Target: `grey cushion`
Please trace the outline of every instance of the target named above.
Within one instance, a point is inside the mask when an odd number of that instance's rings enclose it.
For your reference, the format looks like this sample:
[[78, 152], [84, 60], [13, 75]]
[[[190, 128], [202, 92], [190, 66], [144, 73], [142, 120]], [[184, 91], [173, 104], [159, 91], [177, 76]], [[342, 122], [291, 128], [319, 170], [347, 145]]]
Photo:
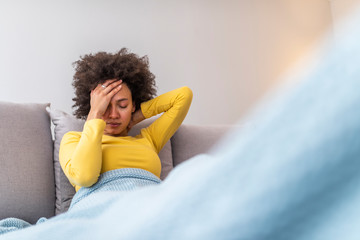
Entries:
[[49, 116], [45, 109], [50, 104], [20, 104], [16, 103], [0, 102], [0, 134], [1, 138], [0, 151], [0, 190], [1, 194], [0, 199], [0, 219], [11, 217], [15, 217], [20, 218], [31, 223], [35, 223], [40, 217], [50, 217], [54, 215], [54, 200], [55, 196], [53, 164], [53, 147], [52, 142]]
[[[69, 131], [82, 131], [84, 122], [85, 121], [77, 119], [71, 115], [59, 110], [48, 109], [54, 126], [54, 161], [55, 171], [56, 193], [56, 214], [64, 212], [69, 208], [72, 198], [75, 193], [74, 189], [67, 179], [61, 168], [59, 161], [59, 149], [61, 140], [64, 134]], [[173, 168], [172, 155], [171, 145], [169, 140], [159, 154], [161, 160], [162, 168], [161, 175], [161, 179], [164, 179]], [[147, 126], [153, 122], [155, 118], [150, 118], [152, 119], [147, 119], [140, 123], [134, 126], [129, 133], [129, 135], [133, 136], [139, 133], [141, 128], [143, 128]]]
[[212, 126], [208, 125], [207, 126], [195, 125], [188, 124], [180, 126], [180, 127], [171, 139], [172, 148], [173, 162], [174, 167], [188, 159], [198, 154], [208, 152], [221, 138], [226, 132], [230, 130], [231, 126], [225, 125], [216, 125]]
[[55, 207], [56, 205], [55, 213], [56, 215], [67, 211], [70, 205], [72, 198], [75, 193], [75, 189], [70, 183], [65, 175], [62, 170], [59, 161], [59, 153], [60, 143], [63, 136], [66, 132], [71, 131], [82, 131], [84, 123], [84, 121], [76, 118], [62, 111], [47, 108], [50, 114], [51, 120], [54, 125], [54, 168], [55, 178], [56, 196]]

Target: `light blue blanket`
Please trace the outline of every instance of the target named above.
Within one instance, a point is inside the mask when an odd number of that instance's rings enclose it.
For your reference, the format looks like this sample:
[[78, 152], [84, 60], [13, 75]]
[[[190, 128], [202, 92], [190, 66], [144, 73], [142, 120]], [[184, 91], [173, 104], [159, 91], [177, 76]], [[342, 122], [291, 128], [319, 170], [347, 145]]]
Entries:
[[68, 213], [52, 218], [37, 225], [3, 235], [0, 239], [55, 239], [107, 239], [236, 239], [259, 240], [266, 239], [287, 240], [302, 239], [306, 240], [319, 239], [359, 239], [360, 205], [360, 14], [357, 14], [339, 35], [341, 39], [325, 47], [322, 57], [313, 62], [313, 66], [304, 70], [304, 77], [295, 84], [284, 87], [264, 101], [247, 119], [252, 124], [249, 128], [235, 130], [221, 141], [217, 147], [208, 155], [199, 155], [175, 168], [160, 185], [150, 181], [150, 186], [142, 187], [132, 191], [96, 191], [81, 199], [81, 193]]
[[[99, 213], [105, 209], [127, 192], [136, 190], [142, 187], [158, 184], [162, 181], [150, 172], [141, 169], [131, 168], [124, 168], [111, 171], [102, 174], [99, 178], [98, 182], [91, 187], [88, 188], [84, 187], [77, 192], [72, 200], [71, 205], [68, 212], [50, 220], [51, 221], [65, 221], [68, 219], [75, 219], [92, 218], [97, 217]], [[0, 234], [2, 234], [26, 228], [32, 226], [28, 222], [15, 218], [9, 218], [0, 221]], [[45, 223], [49, 219], [42, 218], [37, 221], [36, 225]]]

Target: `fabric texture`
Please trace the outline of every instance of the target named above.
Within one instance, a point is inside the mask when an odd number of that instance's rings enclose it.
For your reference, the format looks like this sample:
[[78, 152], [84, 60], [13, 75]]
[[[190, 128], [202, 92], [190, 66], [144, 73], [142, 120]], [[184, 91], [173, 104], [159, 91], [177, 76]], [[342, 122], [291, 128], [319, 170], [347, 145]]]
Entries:
[[[79, 190], [74, 197], [71, 204], [70, 209], [72, 211], [75, 209], [82, 208], [80, 209], [88, 208], [88, 201], [85, 203], [79, 203], [84, 199], [91, 195], [96, 194], [100, 192], [116, 192], [133, 191], [145, 186], [148, 186], [161, 183], [161, 181], [158, 177], [151, 173], [145, 170], [136, 168], [123, 168], [106, 172], [101, 175], [97, 183], [92, 186], [88, 188], [84, 187]], [[96, 197], [92, 198], [97, 201]], [[81, 207], [78, 206], [81, 205]]]
[[[72, 186], [62, 170], [59, 161], [59, 155], [60, 143], [62, 139], [64, 134], [70, 131], [82, 131], [85, 120], [80, 120], [69, 114], [60, 110], [47, 108], [49, 113], [53, 124], [54, 124], [54, 165], [55, 171], [56, 193], [56, 215], [67, 211], [70, 205], [71, 200], [75, 193], [74, 187]], [[173, 168], [172, 154], [170, 141], [169, 140], [159, 154], [162, 166], [162, 170], [160, 178], [164, 179]], [[140, 133], [140, 129], [141, 129], [151, 124], [156, 118], [150, 118], [136, 125], [130, 130], [129, 135], [134, 136]]]
[[23, 220], [16, 218], [7, 218], [3, 220], [0, 220], [0, 235], [14, 231], [26, 228], [31, 226], [31, 224]]
[[[104, 204], [104, 199], [106, 199], [106, 203], [109, 204], [116, 201], [116, 198], [120, 197], [124, 192], [137, 190], [142, 187], [158, 184], [162, 181], [150, 172], [141, 169], [133, 168], [124, 168], [106, 172], [101, 175], [98, 182], [89, 188], [83, 187], [76, 193], [72, 200], [70, 208], [68, 212], [58, 217], [56, 221], [67, 221], [74, 219], [85, 217], [91, 218], [97, 216], [97, 212], [103, 208], [99, 208], [99, 206]], [[32, 225], [25, 221], [15, 218], [8, 218], [0, 221], [0, 235], [32, 226]], [[48, 220], [45, 218], [41, 218], [36, 224], [42, 224]], [[110, 199], [108, 195], [112, 196]], [[106, 192], [104, 194], [98, 194]]]
[[199, 153], [205, 153], [209, 151], [220, 139], [228, 131], [232, 129], [230, 125], [205, 126], [199, 125], [192, 125], [189, 124], [180, 126], [179, 130], [175, 133], [171, 140], [174, 167], [181, 163], [193, 157]]
[[54, 185], [53, 164], [52, 160], [53, 156], [53, 151], [51, 134], [50, 125], [50, 119], [45, 109], [49, 104], [16, 103], [0, 102], [0, 134], [1, 138], [0, 151], [0, 190], [1, 194], [0, 199], [0, 219], [11, 217], [21, 218], [33, 224], [38, 218], [43, 216], [48, 217], [54, 215], [54, 196], [55, 192]]

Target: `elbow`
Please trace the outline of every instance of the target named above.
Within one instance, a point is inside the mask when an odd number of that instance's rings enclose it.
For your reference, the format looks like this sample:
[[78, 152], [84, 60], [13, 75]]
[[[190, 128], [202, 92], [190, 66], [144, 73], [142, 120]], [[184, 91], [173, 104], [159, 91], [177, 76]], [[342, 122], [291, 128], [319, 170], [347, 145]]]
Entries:
[[99, 174], [95, 174], [88, 171], [76, 171], [73, 169], [71, 170], [69, 170], [67, 174], [66, 174], [71, 183], [81, 187], [89, 187], [95, 184], [98, 180]]
[[98, 176], [94, 177], [92, 176], [90, 177], [84, 176], [80, 178], [78, 178], [76, 182], [74, 182], [77, 186], [84, 187], [90, 187], [95, 184], [98, 180]]
[[181, 88], [183, 93], [184, 94], [186, 98], [190, 99], [190, 101], [191, 101], [193, 97], [193, 93], [191, 89], [187, 86], [185, 86]]

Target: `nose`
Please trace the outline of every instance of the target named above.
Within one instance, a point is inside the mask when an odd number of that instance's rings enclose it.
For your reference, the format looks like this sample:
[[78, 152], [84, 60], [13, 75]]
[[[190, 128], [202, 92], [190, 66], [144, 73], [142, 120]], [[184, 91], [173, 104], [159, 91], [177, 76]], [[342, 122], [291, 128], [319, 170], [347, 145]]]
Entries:
[[116, 119], [120, 117], [120, 115], [115, 107], [110, 107], [109, 112], [109, 118]]

